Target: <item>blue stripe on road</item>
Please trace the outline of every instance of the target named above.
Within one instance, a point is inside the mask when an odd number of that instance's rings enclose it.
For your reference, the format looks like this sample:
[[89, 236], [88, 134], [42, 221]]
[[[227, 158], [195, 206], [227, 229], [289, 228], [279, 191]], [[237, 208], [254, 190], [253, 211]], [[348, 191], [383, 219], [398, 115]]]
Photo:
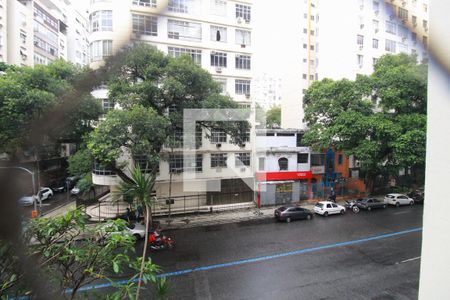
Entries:
[[[416, 228], [380, 235], [344, 242], [297, 250], [296, 251], [284, 252], [266, 256], [262, 256], [253, 258], [240, 260], [219, 264], [204, 266], [159, 274], [157, 278], [164, 278], [178, 276], [200, 271], [204, 271], [246, 264], [251, 263], [264, 261], [295, 255], [313, 252], [333, 248], [341, 247], [363, 243], [376, 240], [384, 239], [396, 236], [422, 231], [422, 227]], [[80, 288], [79, 291], [83, 291], [111, 287], [112, 283], [106, 283], [104, 284], [91, 285]], [[122, 280], [115, 283], [123, 284], [128, 282], [128, 280]], [[138, 279], [134, 279], [136, 282]], [[69, 289], [67, 292], [71, 292]]]

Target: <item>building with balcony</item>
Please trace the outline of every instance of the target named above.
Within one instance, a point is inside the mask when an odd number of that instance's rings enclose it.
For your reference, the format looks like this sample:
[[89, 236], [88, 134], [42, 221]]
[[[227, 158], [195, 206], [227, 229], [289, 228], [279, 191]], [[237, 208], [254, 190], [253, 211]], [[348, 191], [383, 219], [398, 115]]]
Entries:
[[[87, 24], [85, 19], [76, 10], [69, 0], [1, 0], [0, 5], [0, 60], [8, 64], [12, 64], [20, 66], [32, 66], [40, 64], [48, 64], [56, 59], [62, 59], [76, 63], [80, 65], [85, 65], [88, 63], [87, 52], [88, 43], [87, 38]], [[76, 20], [80, 20], [80, 28], [77, 27]], [[76, 54], [80, 51], [79, 60]], [[83, 63], [83, 52], [85, 55]], [[83, 26], [84, 22], [84, 31], [82, 30]]]
[[[194, 0], [92, 0], [89, 9], [89, 36], [90, 66], [95, 69], [103, 64], [104, 59], [130, 43], [137, 41], [149, 43], [170, 56], [177, 57], [188, 54], [196, 64], [209, 72], [222, 88], [222, 93], [230, 96], [243, 107], [251, 107], [252, 101], [251, 83], [252, 79], [252, 0], [229, 1], [221, 0], [198, 1]], [[223, 194], [232, 194], [234, 202], [244, 202], [253, 201], [253, 165], [251, 157], [252, 142], [249, 134], [248, 143], [238, 146], [230, 143], [230, 138], [223, 131], [210, 132], [211, 138], [206, 140], [204, 131], [198, 134], [198, 146], [192, 159], [186, 163], [182, 147], [182, 132], [177, 136], [181, 144], [173, 149], [166, 147], [162, 150], [155, 192], [158, 198], [168, 197], [170, 188], [171, 197], [202, 194], [203, 199], [198, 205], [209, 203], [221, 204]], [[118, 177], [99, 166], [94, 169], [93, 183], [101, 185], [110, 185], [112, 190], [118, 182]], [[108, 100], [108, 88], [104, 86], [92, 92], [95, 98], [101, 99], [105, 110], [114, 108], [115, 104]], [[124, 158], [129, 165], [138, 164], [146, 171], [144, 159], [137, 157], [127, 157], [124, 153]], [[191, 179], [186, 179], [188, 172]], [[189, 185], [188, 192], [185, 185]]]

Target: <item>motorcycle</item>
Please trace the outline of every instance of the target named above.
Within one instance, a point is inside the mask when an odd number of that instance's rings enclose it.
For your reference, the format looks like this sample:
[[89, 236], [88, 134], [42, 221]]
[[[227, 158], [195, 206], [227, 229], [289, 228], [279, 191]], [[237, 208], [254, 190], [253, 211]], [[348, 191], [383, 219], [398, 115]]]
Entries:
[[360, 208], [357, 206], [357, 202], [361, 200], [362, 199], [356, 199], [358, 200], [349, 201], [345, 200], [346, 203], [345, 204], [346, 209], [353, 211], [354, 213], [358, 213], [360, 212]]
[[169, 237], [167, 237], [155, 231], [156, 232], [151, 233], [149, 237], [149, 240], [148, 245], [151, 250], [174, 249], [173, 248], [175, 245], [175, 241]]

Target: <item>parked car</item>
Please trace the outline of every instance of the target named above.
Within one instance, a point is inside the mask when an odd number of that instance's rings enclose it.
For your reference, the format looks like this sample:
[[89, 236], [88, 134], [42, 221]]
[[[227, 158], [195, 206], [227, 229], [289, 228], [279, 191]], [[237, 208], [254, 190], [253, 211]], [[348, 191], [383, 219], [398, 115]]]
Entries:
[[19, 205], [24, 206], [29, 206], [33, 205], [36, 200], [37, 202], [37, 198], [34, 194], [33, 196], [25, 196], [21, 197], [18, 201]]
[[424, 201], [424, 190], [422, 189], [419, 189], [412, 191], [409, 193], [408, 192], [408, 197], [412, 198], [413, 199], [415, 203], [423, 203]]
[[80, 188], [76, 187], [72, 188], [70, 192], [72, 196], [73, 195], [77, 195], [81, 193], [81, 192]]
[[109, 224], [104, 226], [103, 226], [102, 230], [104, 233], [104, 237], [107, 237], [114, 234], [128, 235], [132, 235], [133, 236], [137, 239], [143, 239], [145, 236], [145, 225], [139, 224], [141, 223], [137, 223], [135, 224], [127, 224], [124, 226], [118, 226], [115, 228], [116, 227]]
[[387, 206], [387, 204], [382, 201], [379, 200], [374, 198], [364, 198], [357, 202], [356, 205], [358, 208], [367, 210], [369, 211], [374, 208], [386, 208]]
[[289, 223], [291, 220], [304, 219], [310, 220], [312, 218], [313, 214], [310, 210], [300, 207], [294, 206], [296, 207], [281, 207], [275, 210], [274, 215], [275, 218], [280, 221], [285, 221]]
[[42, 187], [38, 193], [39, 199], [42, 201], [52, 198], [54, 194], [53, 195], [53, 191], [49, 188], [47, 187]]
[[394, 205], [398, 207], [401, 205], [412, 205], [414, 204], [414, 200], [406, 195], [402, 194], [394, 193], [390, 194], [387, 194], [384, 199], [384, 201], [387, 205], [388, 204]]
[[314, 212], [317, 214], [324, 215], [322, 216], [327, 216], [331, 214], [345, 214], [346, 209], [344, 206], [328, 201], [322, 201], [317, 203], [314, 207]]
[[62, 193], [67, 191], [67, 186], [66, 179], [61, 179], [63, 180], [54, 181], [50, 186], [53, 192], [56, 193]]

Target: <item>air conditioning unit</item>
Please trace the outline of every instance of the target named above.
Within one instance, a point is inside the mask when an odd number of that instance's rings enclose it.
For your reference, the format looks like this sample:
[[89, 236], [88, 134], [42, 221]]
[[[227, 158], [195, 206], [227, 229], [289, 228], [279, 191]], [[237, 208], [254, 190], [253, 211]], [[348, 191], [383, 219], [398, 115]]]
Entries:
[[428, 27], [424, 27], [425, 32], [428, 32]]
[[364, 28], [364, 24], [360, 24], [360, 29], [363, 29]]
[[244, 22], [244, 19], [242, 17], [238, 17], [236, 20], [238, 24], [240, 24]]
[[379, 29], [377, 27], [375, 30], [375, 33], [378, 33], [379, 31]]
[[246, 48], [246, 45], [245, 44], [241, 44], [241, 48]]
[[241, 172], [245, 172], [246, 170], [246, 168], [245, 167], [241, 167], [240, 170]]
[[407, 1], [402, 1], [402, 6], [405, 7], [407, 3], [405, 2]]
[[363, 46], [361, 44], [359, 47], [359, 50], [363, 50]]
[[218, 167], [217, 169], [216, 167], [216, 172], [220, 173], [221, 171], [222, 173], [222, 167]]
[[408, 39], [405, 37], [403, 37], [402, 40], [404, 42]]
[[245, 94], [245, 98], [248, 99], [250, 99], [250, 94]]
[[376, 16], [377, 15], [379, 14], [379, 10], [375, 10], [374, 12]]
[[216, 146], [218, 148], [220, 148], [222, 145], [219, 143], [217, 143]]
[[363, 67], [363, 64], [360, 64], [358, 65], [360, 69], [361, 68]]
[[220, 67], [216, 67], [215, 69], [216, 73], [222, 73], [222, 68]]
[[360, 10], [363, 10], [364, 9], [364, 5], [360, 5]]
[[417, 27], [417, 22], [414, 22], [413, 25], [413, 27]]

